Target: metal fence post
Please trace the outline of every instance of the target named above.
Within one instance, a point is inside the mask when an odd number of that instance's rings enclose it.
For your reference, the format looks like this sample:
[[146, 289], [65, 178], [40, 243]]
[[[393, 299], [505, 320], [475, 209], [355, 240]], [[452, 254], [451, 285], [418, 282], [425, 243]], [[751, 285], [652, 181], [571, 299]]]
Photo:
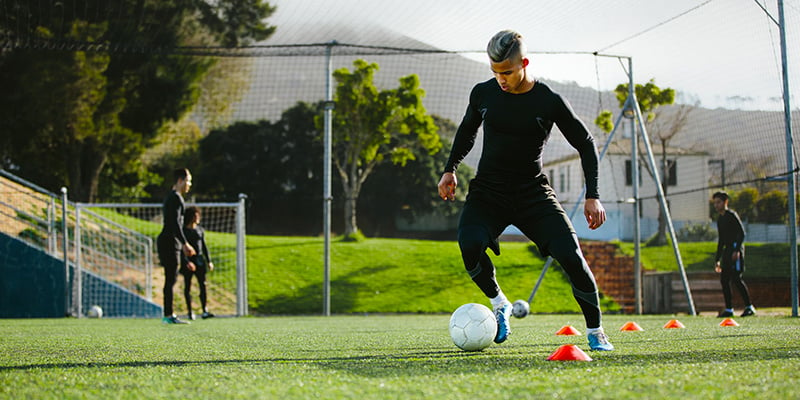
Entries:
[[75, 271], [73, 281], [73, 307], [74, 317], [81, 318], [83, 314], [82, 309], [82, 295], [81, 246], [81, 231], [80, 227], [81, 219], [81, 209], [79, 204], [75, 204], [75, 211], [76, 218], [75, 227], [74, 241], [75, 259]]
[[236, 229], [236, 254], [237, 276], [237, 316], [244, 316], [248, 315], [248, 299], [247, 276], [246, 250], [245, 207], [245, 203], [247, 196], [244, 194], [239, 194], [239, 200], [237, 208]]
[[61, 188], [62, 198], [62, 228], [63, 242], [62, 240], [65, 280], [65, 315], [70, 315], [70, 287], [69, 283], [70, 279], [69, 256], [69, 252], [68, 247], [69, 243], [68, 228], [68, 212], [67, 205], [68, 199], [66, 186]]

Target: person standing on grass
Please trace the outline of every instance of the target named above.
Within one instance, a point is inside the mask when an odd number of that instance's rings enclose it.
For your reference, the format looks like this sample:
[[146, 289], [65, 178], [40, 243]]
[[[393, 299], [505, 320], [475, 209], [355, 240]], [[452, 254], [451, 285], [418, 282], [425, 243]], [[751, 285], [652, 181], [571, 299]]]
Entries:
[[203, 227], [199, 225], [201, 217], [200, 209], [194, 206], [186, 207], [184, 215], [184, 223], [183, 232], [187, 241], [198, 253], [193, 256], [185, 256], [181, 258], [181, 265], [180, 272], [184, 278], [184, 295], [188, 312], [188, 319], [195, 320], [195, 316], [192, 310], [191, 285], [193, 275], [197, 278], [199, 290], [199, 294], [202, 310], [201, 318], [206, 319], [216, 316], [208, 311], [207, 304], [206, 274], [214, 269], [206, 243], [204, 231]]
[[182, 229], [185, 204], [183, 195], [189, 192], [192, 184], [192, 177], [190, 172], [186, 167], [174, 171], [174, 184], [171, 191], [166, 197], [162, 206], [163, 222], [162, 230], [157, 239], [157, 245], [159, 260], [165, 271], [165, 280], [163, 290], [163, 315], [162, 322], [168, 324], [187, 324], [188, 322], [180, 319], [173, 313], [173, 290], [182, 256], [190, 257], [195, 255], [196, 251], [187, 240]]
[[598, 184], [598, 155], [593, 136], [579, 119], [566, 100], [526, 72], [530, 63], [522, 36], [514, 31], [506, 30], [498, 33], [490, 40], [487, 49], [494, 78], [478, 84], [471, 91], [468, 107], [456, 134], [445, 170], [438, 184], [438, 195], [445, 200], [454, 200], [457, 183], [456, 169], [474, 145], [478, 127], [482, 124], [484, 133], [483, 146], [476, 177], [470, 182], [468, 195], [459, 221], [458, 240], [465, 268], [475, 283], [491, 301], [498, 325], [495, 343], [504, 343], [511, 331], [509, 322], [512, 306], [496, 281], [494, 265], [485, 251], [490, 247], [496, 256], [500, 254], [498, 236], [512, 223], [538, 246], [544, 255], [552, 255], [562, 266], [570, 278], [573, 294], [585, 317], [590, 349], [608, 351], [615, 349], [602, 329], [597, 283], [583, 255], [574, 229], [542, 170], [542, 152], [555, 123], [580, 156], [587, 188], [584, 213], [590, 229], [597, 229], [606, 221], [606, 213], [599, 199]]
[[734, 313], [732, 299], [731, 283], [738, 290], [746, 306], [741, 316], [744, 317], [756, 315], [756, 311], [751, 301], [748, 289], [742, 277], [745, 267], [744, 252], [744, 242], [745, 234], [742, 222], [736, 212], [728, 208], [729, 196], [726, 192], [718, 191], [712, 195], [713, 206], [720, 216], [717, 221], [718, 233], [718, 241], [716, 255], [715, 271], [720, 274], [720, 278], [725, 305], [725, 309], [719, 313], [717, 317], [732, 317]]

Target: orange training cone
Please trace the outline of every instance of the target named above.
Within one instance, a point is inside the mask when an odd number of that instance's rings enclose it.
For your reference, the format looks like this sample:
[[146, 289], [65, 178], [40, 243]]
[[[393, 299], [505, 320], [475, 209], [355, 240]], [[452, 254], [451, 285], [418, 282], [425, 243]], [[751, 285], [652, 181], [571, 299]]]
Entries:
[[570, 344], [568, 345], [562, 345], [547, 358], [548, 361], [592, 361], [592, 358], [576, 346]]
[[672, 319], [674, 320], [670, 320], [667, 324], [665, 324], [663, 328], [669, 329], [680, 328], [685, 328], [685, 326], [679, 321], [675, 319]]
[[739, 326], [739, 324], [731, 318], [726, 318], [718, 325], [721, 326], [725, 327], [728, 326]]
[[581, 335], [581, 333], [575, 328], [570, 325], [564, 325], [560, 330], [556, 332], [556, 335]]
[[643, 329], [635, 322], [626, 322], [620, 329], [620, 331], [642, 331]]

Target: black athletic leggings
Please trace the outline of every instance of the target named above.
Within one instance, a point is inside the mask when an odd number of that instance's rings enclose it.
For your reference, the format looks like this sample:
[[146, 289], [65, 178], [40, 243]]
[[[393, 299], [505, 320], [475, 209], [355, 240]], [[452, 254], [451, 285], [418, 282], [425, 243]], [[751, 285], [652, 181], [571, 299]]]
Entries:
[[745, 306], [752, 305], [748, 289], [742, 277], [744, 270], [744, 251], [740, 251], [740, 257], [735, 261], [732, 260], [732, 250], [725, 248], [723, 252], [720, 278], [725, 305], [726, 309], [733, 309], [731, 284], [735, 287], [742, 297]]
[[470, 184], [470, 192], [462, 213], [459, 225], [458, 239], [465, 267], [473, 280], [486, 296], [491, 298], [498, 295], [500, 288], [495, 275], [495, 268], [486, 251], [489, 247], [499, 256], [500, 250], [496, 239], [508, 225], [513, 224], [538, 246], [543, 255], [550, 255], [565, 269], [573, 288], [573, 293], [584, 315], [588, 328], [600, 327], [601, 315], [595, 279], [580, 249], [577, 237], [567, 216], [558, 202], [546, 179], [542, 177], [532, 183], [512, 186], [473, 181]]
[[158, 253], [160, 262], [164, 269], [165, 279], [163, 290], [163, 315], [168, 317], [173, 315], [173, 289], [176, 282], [181, 254], [181, 250], [175, 250], [171, 242], [164, 243], [160, 239], [158, 242]]
[[207, 298], [206, 275], [206, 267], [204, 266], [196, 265], [196, 271], [190, 271], [187, 269], [181, 269], [181, 273], [184, 278], [184, 295], [187, 307], [188, 313], [191, 314], [192, 310], [191, 283], [193, 275], [197, 277], [199, 290], [199, 294], [202, 310], [204, 313], [207, 309]]

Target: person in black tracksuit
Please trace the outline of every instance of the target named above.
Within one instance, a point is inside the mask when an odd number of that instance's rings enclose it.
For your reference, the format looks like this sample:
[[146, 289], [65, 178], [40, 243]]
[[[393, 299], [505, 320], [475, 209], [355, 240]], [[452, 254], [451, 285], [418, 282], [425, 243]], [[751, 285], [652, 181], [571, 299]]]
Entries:
[[188, 169], [183, 168], [174, 171], [175, 184], [165, 199], [162, 207], [163, 221], [163, 227], [157, 239], [157, 245], [159, 260], [165, 271], [165, 280], [163, 290], [163, 315], [162, 322], [169, 324], [184, 324], [188, 322], [179, 319], [173, 312], [173, 289], [176, 282], [181, 256], [194, 256], [197, 252], [187, 241], [182, 229], [183, 225], [184, 201], [183, 196], [190, 190], [192, 183], [192, 176]]
[[501, 254], [497, 239], [507, 226], [513, 224], [539, 247], [544, 255], [551, 255], [564, 268], [570, 279], [575, 297], [585, 318], [591, 350], [614, 350], [602, 328], [598, 291], [595, 279], [581, 251], [575, 231], [542, 170], [542, 152], [554, 125], [558, 127], [568, 141], [579, 152], [587, 189], [584, 213], [590, 229], [598, 229], [606, 219], [605, 211], [599, 199], [598, 184], [598, 155], [593, 136], [575, 114], [568, 102], [548, 86], [527, 74], [529, 59], [525, 57], [525, 45], [519, 32], [501, 31], [491, 39], [487, 49], [494, 78], [478, 84], [471, 91], [468, 107], [457, 131], [446, 167], [438, 185], [439, 197], [453, 201], [457, 184], [456, 169], [473, 147], [479, 126], [483, 125], [483, 146], [476, 177], [469, 183], [469, 192], [459, 221], [458, 240], [466, 270], [476, 284], [491, 301], [498, 323], [497, 343], [503, 342], [510, 332], [509, 319], [511, 306], [495, 277], [495, 267], [486, 252], [488, 247], [497, 255]]
[[742, 277], [745, 267], [745, 251], [744, 242], [745, 234], [742, 222], [736, 212], [728, 208], [729, 197], [727, 193], [721, 191], [712, 194], [712, 200], [715, 210], [720, 214], [717, 221], [718, 233], [718, 241], [716, 255], [715, 271], [720, 274], [721, 285], [726, 308], [718, 314], [718, 317], [733, 317], [733, 311], [731, 284], [735, 287], [740, 294], [746, 306], [741, 316], [745, 317], [755, 315], [756, 311], [751, 301], [748, 289]]
[[211, 261], [210, 254], [205, 239], [205, 232], [203, 228], [199, 223], [201, 218], [201, 213], [199, 208], [192, 206], [186, 208], [184, 215], [184, 224], [183, 231], [187, 241], [198, 253], [193, 256], [182, 256], [180, 272], [184, 278], [184, 295], [187, 307], [188, 317], [190, 320], [194, 320], [195, 316], [192, 310], [191, 283], [193, 276], [197, 278], [202, 311], [201, 318], [206, 319], [216, 316], [208, 311], [207, 300], [206, 273], [214, 269], [214, 265]]

